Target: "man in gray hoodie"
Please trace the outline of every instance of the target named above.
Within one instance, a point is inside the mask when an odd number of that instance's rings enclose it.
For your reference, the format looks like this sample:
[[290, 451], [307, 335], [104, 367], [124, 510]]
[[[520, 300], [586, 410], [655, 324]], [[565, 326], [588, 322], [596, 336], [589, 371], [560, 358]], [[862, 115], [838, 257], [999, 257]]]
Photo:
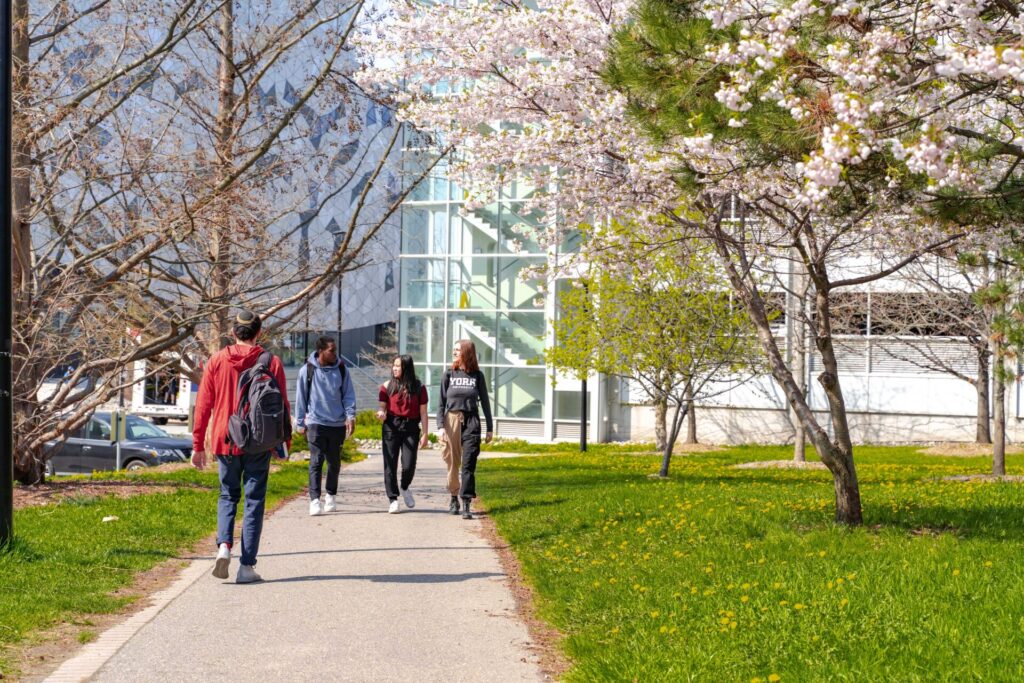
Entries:
[[[306, 434], [310, 452], [309, 477], [310, 515], [314, 516], [335, 510], [342, 444], [353, 433], [356, 413], [355, 390], [349, 373], [338, 357], [336, 341], [332, 338], [324, 336], [317, 340], [316, 349], [298, 373], [296, 392], [297, 399], [296, 414], [298, 434]], [[326, 495], [322, 506], [320, 501], [322, 472], [325, 459], [327, 463]]]

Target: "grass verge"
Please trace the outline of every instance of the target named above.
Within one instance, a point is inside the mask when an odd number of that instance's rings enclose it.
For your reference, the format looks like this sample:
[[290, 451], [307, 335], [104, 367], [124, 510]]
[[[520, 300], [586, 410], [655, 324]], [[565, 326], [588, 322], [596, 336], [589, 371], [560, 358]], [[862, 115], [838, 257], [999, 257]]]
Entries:
[[[859, 447], [857, 453], [866, 526], [852, 530], [836, 526], [830, 473], [812, 470], [736, 469], [730, 466], [743, 461], [787, 459], [790, 447], [744, 447], [674, 459], [670, 480], [653, 479], [659, 458], [597, 453], [481, 461], [478, 476], [485, 506], [516, 553], [537, 593], [539, 614], [566, 635], [563, 645], [574, 666], [565, 677], [575, 681], [635, 680], [832, 681], [873, 680], [1024, 680], [1024, 507], [1024, 484], [943, 481], [944, 476], [988, 471], [988, 460], [923, 456], [910, 447]], [[1024, 471], [1024, 457], [1009, 457], [1011, 474]]]
[[[0, 672], [10, 678], [14, 660], [13, 649], [39, 632], [68, 621], [80, 622], [85, 615], [114, 613], [141, 596], [113, 594], [131, 584], [134, 577], [192, 545], [215, 530], [218, 481], [214, 468], [201, 472], [188, 468], [168, 472], [144, 471], [137, 473], [99, 473], [90, 479], [90, 484], [131, 481], [165, 490], [126, 497], [87, 495], [64, 498], [57, 504], [16, 509], [14, 519], [15, 538], [8, 553], [0, 553], [0, 574], [3, 578], [3, 589], [0, 593]], [[309, 480], [306, 463], [280, 463], [280, 469], [270, 475], [267, 494], [268, 508], [302, 490]], [[103, 518], [116, 516], [116, 520], [103, 522]]]

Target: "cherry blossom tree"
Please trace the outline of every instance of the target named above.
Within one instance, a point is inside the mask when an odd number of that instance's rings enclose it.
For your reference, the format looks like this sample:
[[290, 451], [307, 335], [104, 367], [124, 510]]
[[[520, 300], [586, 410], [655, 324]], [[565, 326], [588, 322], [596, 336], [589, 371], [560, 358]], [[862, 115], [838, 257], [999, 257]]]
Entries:
[[[770, 0], [614, 3], [558, 0], [528, 6], [517, 2], [479, 3], [464, 7], [396, 3], [379, 39], [380, 59], [361, 75], [364, 83], [392, 84], [400, 114], [420, 128], [438, 131], [460, 151], [454, 168], [472, 203], [492, 198], [502, 183], [526, 177], [537, 189], [530, 199], [547, 217], [542, 242], [556, 244], [561, 231], [619, 216], [646, 232], [649, 243], [696, 239], [713, 247], [737, 297], [751, 316], [773, 375], [835, 481], [837, 521], [858, 525], [862, 516], [853, 452], [833, 339], [832, 304], [839, 293], [894, 274], [924, 254], [967, 238], [984, 244], [992, 226], [1014, 214], [1020, 200], [1021, 19], [1015, 3], [938, 0], [911, 3], [899, 1]], [[798, 271], [807, 282], [811, 339], [824, 369], [818, 379], [829, 407], [829, 425], [817, 420], [769, 325], [768, 290], [786, 291], [788, 273]], [[627, 247], [617, 236], [596, 230], [577, 258]]]

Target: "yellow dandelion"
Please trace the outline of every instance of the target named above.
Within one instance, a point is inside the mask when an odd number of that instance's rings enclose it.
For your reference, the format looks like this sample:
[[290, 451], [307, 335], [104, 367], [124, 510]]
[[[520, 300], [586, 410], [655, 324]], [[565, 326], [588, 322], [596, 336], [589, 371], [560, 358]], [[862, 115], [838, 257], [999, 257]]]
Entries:
[[741, 602], [746, 603], [749, 601], [749, 597], [746, 595], [744, 595], [740, 597]]
[[774, 673], [768, 676], [768, 681], [771, 683], [776, 683], [781, 680], [780, 676]]

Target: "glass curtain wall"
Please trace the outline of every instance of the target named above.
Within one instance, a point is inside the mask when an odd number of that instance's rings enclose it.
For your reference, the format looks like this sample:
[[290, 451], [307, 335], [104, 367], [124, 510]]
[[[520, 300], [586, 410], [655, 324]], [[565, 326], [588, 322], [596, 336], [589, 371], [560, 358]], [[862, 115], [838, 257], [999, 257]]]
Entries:
[[[519, 274], [524, 268], [545, 263], [547, 252], [515, 230], [518, 225], [537, 225], [537, 217], [526, 212], [523, 205], [533, 189], [521, 183], [511, 183], [493, 204], [461, 214], [465, 195], [447, 176], [447, 167], [442, 162], [411, 194], [402, 211], [399, 349], [415, 358], [419, 373], [430, 389], [431, 412], [436, 412], [441, 376], [450, 362], [453, 342], [463, 338], [473, 341], [489, 385], [495, 418], [512, 433], [516, 421], [541, 421], [544, 417], [545, 380], [544, 353], [546, 328], [544, 303], [538, 281], [522, 280]], [[411, 146], [405, 150], [405, 166], [412, 172], [423, 167], [424, 153]]]

